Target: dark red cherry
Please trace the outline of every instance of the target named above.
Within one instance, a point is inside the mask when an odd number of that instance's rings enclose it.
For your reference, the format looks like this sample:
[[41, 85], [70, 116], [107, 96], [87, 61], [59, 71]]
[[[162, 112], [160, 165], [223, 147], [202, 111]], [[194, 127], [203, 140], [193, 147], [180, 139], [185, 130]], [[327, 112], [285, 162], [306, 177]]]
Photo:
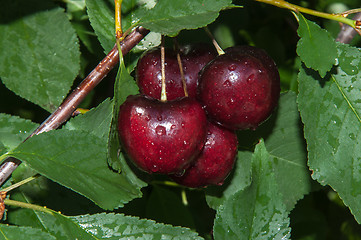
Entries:
[[207, 131], [206, 126], [206, 115], [200, 104], [196, 100], [188, 98], [183, 98], [172, 101], [162, 102], [152, 98], [141, 95], [128, 96], [126, 101], [120, 106], [118, 122], [118, 128], [120, 140], [126, 152], [131, 160], [141, 169], [149, 173], [160, 173], [165, 174], [178, 173], [182, 173], [199, 154], [204, 145]]
[[200, 74], [198, 93], [198, 97], [204, 106], [209, 117], [220, 124], [231, 129], [255, 129], [264, 121], [268, 118], [278, 103], [280, 92], [280, 80], [278, 70], [275, 63], [264, 50], [255, 47], [247, 46], [239, 46], [226, 49], [225, 54], [219, 56], [206, 65]]
[[[184, 75], [186, 82], [187, 89], [189, 97], [195, 97], [196, 95], [198, 80], [198, 73], [208, 62], [217, 56], [217, 54], [213, 47], [206, 44], [199, 44], [195, 45], [187, 45], [180, 48], [180, 55], [183, 67]], [[140, 58], [137, 64], [136, 73], [136, 79], [141, 93], [160, 100], [161, 92], [161, 55], [160, 48], [154, 48], [144, 53]], [[167, 99], [171, 100], [185, 96], [178, 63], [177, 60], [176, 53], [173, 49], [167, 48], [165, 50], [165, 73], [166, 85]]]
[[210, 185], [221, 185], [232, 169], [237, 155], [237, 146], [238, 144], [235, 132], [214, 124], [208, 122], [208, 133], [205, 145], [199, 157], [195, 161], [193, 165], [188, 168], [182, 176], [172, 176], [173, 181], [185, 186], [194, 188], [203, 187]]

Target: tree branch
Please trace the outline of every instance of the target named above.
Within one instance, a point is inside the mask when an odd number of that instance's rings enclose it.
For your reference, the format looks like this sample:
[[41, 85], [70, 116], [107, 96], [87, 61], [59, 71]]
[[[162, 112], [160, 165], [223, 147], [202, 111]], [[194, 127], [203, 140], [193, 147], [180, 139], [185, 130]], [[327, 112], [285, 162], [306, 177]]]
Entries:
[[[352, 40], [358, 33], [355, 29], [345, 24], [343, 24], [339, 33], [336, 39], [336, 41], [343, 43], [345, 43], [349, 44]], [[353, 20], [357, 20], [360, 21], [361, 19], [361, 11], [354, 16]]]
[[[98, 85], [109, 72], [116, 66], [119, 61], [119, 53], [116, 44], [111, 51], [106, 56], [91, 72], [79, 85], [63, 102], [29, 137], [25, 139], [25, 141], [31, 137], [57, 128], [63, 123], [68, 120], [77, 107], [93, 88]], [[149, 32], [148, 30], [142, 27], [138, 27], [128, 35], [121, 44], [121, 50], [123, 55], [125, 55], [141, 41]], [[0, 186], [4, 183], [16, 168], [21, 164], [20, 160], [11, 157], [6, 159], [0, 167]]]

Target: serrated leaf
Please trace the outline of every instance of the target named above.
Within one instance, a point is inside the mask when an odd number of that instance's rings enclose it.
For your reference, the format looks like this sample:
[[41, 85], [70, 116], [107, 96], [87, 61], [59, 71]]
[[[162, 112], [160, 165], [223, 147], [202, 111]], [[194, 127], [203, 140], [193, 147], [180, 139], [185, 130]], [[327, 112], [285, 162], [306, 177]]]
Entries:
[[279, 187], [272, 169], [269, 162], [272, 158], [267, 151], [264, 145], [263, 140], [256, 147], [252, 160], [252, 184], [245, 189], [236, 193], [231, 197], [227, 199], [221, 207], [217, 211], [214, 228], [214, 234], [215, 240], [220, 239], [234, 240], [243, 239], [289, 239], [290, 235], [289, 221], [288, 214], [282, 200], [282, 195], [279, 191]]
[[87, 11], [89, 18], [91, 24], [105, 52], [109, 52], [113, 47], [115, 43], [115, 30], [114, 7], [114, 1], [109, 1], [103, 0], [105, 1], [93, 0], [86, 0]]
[[138, 12], [139, 24], [152, 31], [160, 33], [164, 35], [174, 36], [178, 34], [178, 32], [184, 29], [195, 29], [203, 27], [214, 21], [218, 16], [220, 11], [225, 8], [231, 6], [232, 1], [228, 0], [194, 0], [190, 1], [184, 0], [171, 1], [163, 0], [159, 0], [153, 8]]
[[[87, 10], [91, 24], [100, 42], [106, 53], [110, 51], [113, 47], [115, 43], [115, 30], [114, 7], [114, 0], [105, 0], [101, 1], [95, 0], [87, 0], [86, 3]], [[134, 10], [139, 7], [139, 5], [144, 3], [142, 1], [130, 0], [128, 1], [123, 1], [122, 6], [122, 26], [123, 32], [124, 32], [139, 20], [131, 11], [129, 14], [129, 11]], [[160, 33], [151, 33], [142, 40], [132, 51], [137, 52], [151, 48], [160, 44]]]
[[112, 116], [113, 104], [110, 100], [111, 99], [107, 99], [104, 101], [95, 108], [92, 109], [84, 114], [78, 116], [72, 119], [65, 125], [65, 129], [72, 130], [78, 130], [90, 133], [102, 139], [107, 144], [108, 133], [111, 123]]
[[328, 71], [330, 71], [334, 64], [337, 57], [337, 50], [335, 41], [326, 30], [321, 28], [313, 22], [306, 19], [303, 15], [299, 14], [299, 22], [298, 35], [301, 37], [297, 45], [297, 53], [308, 68], [312, 68], [320, 73], [321, 77], [324, 77]]
[[[41, 230], [49, 235], [53, 236], [58, 240], [78, 239], [87, 240], [93, 240], [98, 239], [90, 233], [86, 231], [81, 227], [80, 227], [78, 223], [71, 218], [64, 215], [59, 212], [56, 212], [47, 208], [43, 208], [39, 206], [34, 205], [40, 210], [28, 209], [20, 209], [18, 210], [24, 212], [26, 211], [28, 215], [32, 214], [34, 220]], [[26, 238], [16, 238], [19, 239], [34, 239], [28, 237]], [[47, 239], [53, 239], [52, 237]]]
[[194, 232], [186, 228], [176, 227], [169, 225], [160, 224], [150, 220], [145, 220], [135, 217], [125, 216], [122, 214], [111, 214], [101, 213], [101, 214], [77, 216], [71, 218], [88, 232], [91, 233], [98, 238], [104, 238], [112, 240], [141, 239], [147, 240], [150, 239], [180, 239], [184, 240], [203, 239]]
[[109, 169], [106, 160], [106, 150], [103, 140], [96, 136], [82, 131], [61, 129], [61, 130], [52, 131], [35, 136], [20, 145], [8, 154], [27, 163], [29, 166], [43, 175], [87, 197], [104, 209], [113, 209], [121, 206], [134, 198], [142, 196], [138, 186], [129, 182], [127, 176], [115, 173]]
[[272, 160], [272, 166], [279, 189], [282, 194], [284, 202], [288, 211], [292, 210], [296, 204], [298, 200], [303, 198], [303, 196], [311, 191], [311, 187], [312, 181], [310, 172], [307, 166], [307, 153], [305, 141], [303, 137], [301, 122], [296, 102], [296, 94], [289, 92], [281, 95], [278, 109], [273, 118], [259, 128], [259, 132], [265, 132], [272, 128], [272, 133], [266, 138], [265, 143], [268, 152]]
[[[270, 165], [273, 169], [277, 183], [280, 187], [287, 210], [291, 210], [295, 205], [297, 201], [310, 191], [312, 180], [307, 165], [306, 149], [304, 139], [301, 130], [300, 119], [296, 102], [296, 95], [291, 92], [281, 95], [278, 108], [268, 120], [255, 131], [244, 131], [238, 136], [252, 142], [257, 142], [260, 138], [264, 137], [267, 150], [271, 156]], [[249, 152], [248, 155], [238, 156], [241, 163], [237, 163], [236, 167], [235, 176], [239, 175], [242, 179], [234, 178], [230, 184], [220, 188], [215, 187], [206, 190], [208, 203], [212, 208], [216, 208], [231, 195], [236, 192], [241, 190], [250, 183], [250, 173], [251, 165], [250, 163], [251, 155]]]
[[36, 104], [49, 111], [53, 111], [62, 101], [69, 91], [76, 76], [80, 68], [79, 62], [80, 56], [79, 46], [77, 37], [63, 9], [54, 5], [51, 1], [31, 0], [25, 2], [20, 0], [7, 0], [2, 2], [2, 6], [0, 12], [0, 76], [3, 83], [11, 90], [20, 96]]
[[50, 234], [44, 232], [39, 229], [29, 227], [17, 226], [13, 226], [4, 224], [0, 224], [0, 239], [7, 240], [31, 239], [34, 240], [55, 240], [56, 238]]
[[[114, 169], [118, 171], [122, 170], [123, 167], [127, 167], [124, 157], [121, 151], [120, 152], [121, 147], [120, 145], [117, 127], [118, 118], [120, 105], [125, 101], [128, 95], [133, 95], [139, 93], [138, 87], [135, 82], [126, 69], [124, 63], [122, 56], [121, 59], [114, 87], [114, 99], [113, 114], [111, 128], [109, 133], [108, 154], [108, 162], [110, 166]], [[134, 181], [138, 178], [133, 177]], [[128, 171], [132, 171], [129, 168]]]
[[14, 148], [15, 147], [27, 138], [38, 125], [38, 124], [34, 123], [29, 120], [23, 119], [19, 117], [6, 114], [0, 113], [0, 143], [3, 144], [5, 148], [10, 149]]
[[[307, 142], [309, 165], [313, 172], [312, 177], [323, 185], [328, 184], [337, 192], [344, 202], [350, 209], [358, 222], [361, 223], [361, 147], [360, 143], [361, 121], [361, 107], [360, 94], [361, 86], [360, 77], [361, 61], [361, 50], [342, 44], [338, 44], [339, 56], [339, 67], [335, 68], [331, 73], [324, 78], [320, 78], [314, 71], [304, 66], [301, 67], [299, 75], [299, 93], [298, 100], [299, 108], [304, 126], [304, 132]], [[344, 69], [354, 69], [354, 75], [347, 75]]]

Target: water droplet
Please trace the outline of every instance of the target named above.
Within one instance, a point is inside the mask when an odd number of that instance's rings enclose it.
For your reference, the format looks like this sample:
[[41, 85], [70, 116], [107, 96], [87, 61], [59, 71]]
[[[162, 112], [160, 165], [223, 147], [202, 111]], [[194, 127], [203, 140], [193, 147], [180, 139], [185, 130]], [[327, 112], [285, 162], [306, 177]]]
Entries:
[[224, 182], [224, 181], [222, 181], [218, 183], [215, 185], [222, 186]]
[[155, 130], [157, 135], [161, 136], [166, 134], [166, 128], [163, 126], [157, 126]]
[[356, 140], [356, 137], [354, 133], [350, 133], [349, 136], [352, 140]]
[[236, 65], [232, 64], [228, 67], [229, 72], [230, 71], [234, 71], [236, 69]]
[[253, 75], [255, 74], [252, 74], [247, 78], [247, 82], [249, 82], [253, 81], [255, 76]]
[[228, 103], [228, 106], [233, 106], [235, 104], [235, 100], [232, 98], [228, 101], [227, 105]]
[[183, 128], [185, 127], [185, 123], [183, 121], [181, 124], [182, 129]]
[[162, 121], [162, 119], [163, 121], [162, 116], [159, 116], [157, 117], [158, 121]]
[[186, 141], [183, 141], [184, 146], [185, 145], [187, 145], [190, 144]]
[[152, 173], [153, 172], [157, 172], [158, 171], [158, 167], [155, 163], [151, 168]]
[[171, 125], [171, 129], [173, 129], [177, 127], [175, 125]]
[[228, 80], [227, 80], [222, 84], [226, 87], [231, 87], [232, 85], [230, 81]]
[[150, 121], [151, 118], [148, 114], [146, 117], [145, 115], [145, 120], [148, 121]]

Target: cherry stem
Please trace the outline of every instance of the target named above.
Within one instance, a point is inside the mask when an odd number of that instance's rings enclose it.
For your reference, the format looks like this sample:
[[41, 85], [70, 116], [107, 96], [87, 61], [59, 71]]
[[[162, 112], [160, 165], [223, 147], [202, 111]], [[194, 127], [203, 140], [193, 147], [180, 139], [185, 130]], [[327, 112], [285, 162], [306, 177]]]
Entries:
[[181, 76], [182, 83], [185, 97], [188, 97], [188, 93], [186, 83], [183, 67], [183, 66], [180, 55], [180, 51], [178, 42], [176, 38], [173, 38], [175, 48], [177, 59], [178, 64]]
[[[72, 114], [85, 97], [89, 94], [92, 89], [99, 84], [110, 71], [110, 70], [114, 68], [119, 61], [119, 53], [116, 43], [113, 48], [105, 57], [91, 72], [80, 84], [63, 102], [29, 137], [25, 139], [25, 141], [31, 137], [57, 128], [63, 123], [70, 118]], [[121, 50], [123, 55], [127, 54], [134, 47], [150, 32], [148, 30], [140, 26], [132, 31], [120, 44]], [[0, 167], [0, 186], [4, 183], [16, 168], [20, 165], [21, 161], [12, 157], [9, 157], [4, 161]]]
[[38, 174], [35, 174], [34, 176], [27, 178], [8, 187], [1, 190], [1, 192], [5, 192], [6, 193], [23, 185], [36, 179], [42, 175]]
[[351, 19], [349, 19], [346, 17], [349, 13], [353, 13], [359, 9], [357, 9], [348, 11], [344, 13], [337, 14], [333, 14], [321, 12], [296, 5], [283, 0], [255, 0], [255, 1], [264, 3], [276, 6], [280, 8], [283, 8], [288, 9], [295, 12], [300, 12], [319, 17], [323, 18], [337, 21], [348, 25], [355, 29], [359, 28], [356, 21]]
[[121, 9], [122, 1], [124, 0], [114, 0], [115, 4], [115, 26], [116, 38], [117, 42], [120, 41], [123, 35], [123, 33], [121, 25]]
[[188, 206], [189, 205], [187, 197], [186, 190], [184, 188], [181, 190], [181, 194], [182, 202], [185, 206]]
[[164, 37], [162, 34], [161, 39], [161, 82], [162, 86], [161, 91], [161, 100], [162, 102], [166, 102], [167, 100], [166, 90], [165, 73], [165, 52], [164, 41]]
[[222, 48], [221, 48], [213, 35], [208, 28], [209, 27], [205, 27], [204, 29], [205, 31], [208, 35], [212, 41], [212, 43], [216, 49], [216, 50], [219, 56], [220, 55], [221, 55], [225, 53]]
[[29, 209], [43, 212], [51, 214], [55, 213], [54, 212], [54, 211], [45, 207], [28, 203], [21, 202], [9, 199], [4, 199], [5, 206], [6, 205], [17, 207], [25, 208]]

